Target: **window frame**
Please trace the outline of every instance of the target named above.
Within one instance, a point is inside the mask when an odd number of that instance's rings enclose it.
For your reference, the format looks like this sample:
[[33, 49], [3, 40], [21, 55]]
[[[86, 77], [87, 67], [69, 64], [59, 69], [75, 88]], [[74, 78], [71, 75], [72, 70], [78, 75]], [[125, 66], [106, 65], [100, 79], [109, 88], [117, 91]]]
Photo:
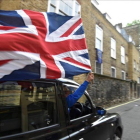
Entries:
[[[121, 63], [124, 64], [125, 64], [125, 49], [122, 45], [121, 47]], [[123, 51], [124, 49], [124, 53]], [[122, 60], [122, 58], [123, 58], [123, 59]]]
[[133, 68], [136, 69], [136, 61], [134, 60]]
[[124, 73], [124, 79], [123, 78], [122, 76], [122, 80], [127, 80], [126, 79], [125, 70], [124, 72], [122, 69], [121, 74]]
[[[86, 95], [86, 97], [90, 103], [91, 105], [92, 113], [88, 114], [85, 115], [74, 119], [70, 119], [70, 116], [68, 112], [68, 107], [65, 108], [63, 105], [63, 108], [66, 109], [66, 111], [68, 114], [70, 122], [77, 121], [75, 120], [80, 120], [87, 117], [92, 115], [93, 114], [95, 110], [94, 111], [95, 107], [92, 100], [91, 99], [86, 90], [84, 93], [79, 99], [84, 95], [85, 97]], [[77, 89], [80, 87], [77, 85], [73, 85], [65, 83], [63, 83], [62, 86], [63, 87], [64, 85], [69, 87], [73, 87]], [[65, 99], [66, 107], [67, 105], [66, 101]], [[63, 93], [64, 95], [64, 90]], [[64, 88], [62, 88], [62, 89], [63, 89]]]
[[[95, 31], [95, 48], [97, 48], [96, 43], [97, 45], [97, 40], [96, 42], [97, 39], [101, 41], [101, 49], [100, 49], [103, 53], [103, 29], [101, 28], [96, 24], [95, 29], [96, 33]], [[101, 34], [102, 35], [98, 35], [98, 33], [100, 32]], [[98, 31], [96, 30], [99, 30], [99, 32]], [[98, 47], [98, 49], [99, 49], [99, 48]]]
[[[116, 78], [116, 69], [115, 67], [111, 66], [111, 77]], [[115, 71], [115, 77], [112, 76], [112, 69], [114, 69]]]
[[138, 81], [136, 82], [140, 83], [140, 77], [138, 77]]
[[[111, 57], [115, 59], [116, 59], [116, 42], [112, 37], [111, 39]], [[115, 46], [113, 46], [113, 41], [114, 43]], [[112, 52], [113, 49], [114, 55]]]
[[[60, 109], [58, 102], [57, 91], [57, 87], [56, 82], [38, 81], [15, 81], [19, 87], [20, 86], [21, 86], [20, 95], [21, 96], [20, 99], [21, 100], [20, 104], [21, 110], [20, 117], [22, 124], [21, 122], [21, 127], [23, 130], [22, 132], [18, 132], [4, 136], [2, 137], [16, 137], [14, 136], [18, 137], [32, 133], [34, 133], [40, 131], [40, 132], [44, 130], [49, 130], [47, 129], [53, 128], [59, 126], [60, 126], [59, 115], [59, 107]], [[31, 83], [32, 87], [37, 88], [35, 87], [39, 87], [38, 85], [34, 86], [34, 83], [38, 83], [49, 84], [53, 85], [55, 91], [54, 96], [55, 94], [54, 100], [55, 98], [55, 103], [57, 122], [54, 123], [47, 126], [43, 126], [38, 128], [33, 129], [35, 130], [30, 130], [28, 126], [29, 126], [29, 114], [32, 112], [34, 112], [34, 110], [28, 111], [28, 106], [29, 104], [27, 103], [31, 103], [30, 104], [34, 102], [34, 96], [36, 96], [36, 92], [35, 94], [33, 90], [32, 93], [32, 97], [33, 101], [30, 101], [30, 100], [25, 104], [24, 100], [27, 98], [26, 94], [23, 92], [24, 88], [23, 87], [25, 86], [22, 86], [27, 84], [25, 83]], [[23, 116], [24, 113], [25, 118], [22, 118]], [[29, 95], [31, 91], [29, 89]], [[38, 95], [38, 99], [40, 99], [39, 97], [39, 93]], [[23, 98], [23, 96], [26, 96], [26, 97]], [[4, 85], [8, 85], [8, 81], [7, 84]], [[21, 82], [23, 83], [18, 83]], [[45, 101], [47, 101], [46, 99]], [[9, 107], [11, 107], [10, 105]], [[23, 109], [24, 107], [24, 111]]]
[[[103, 73], [103, 63], [101, 63], [101, 76]], [[96, 73], [98, 74], [100, 73], [97, 73], [96, 68], [97, 59], [95, 62], [95, 73]]]
[[[55, 11], [54, 12], [58, 14], [61, 14], [62, 13], [62, 15], [75, 16], [76, 15], [76, 4], [78, 4], [80, 6], [78, 7], [78, 12], [80, 12], [81, 13], [81, 6], [80, 3], [77, 0], [71, 0], [74, 3], [72, 4], [73, 6], [72, 6], [72, 14], [67, 14], [65, 11], [63, 11], [60, 9], [60, 0], [58, 0], [56, 1], [56, 5], [54, 5], [51, 3], [51, 0], [48, 0], [48, 8], [47, 8], [47, 12], [50, 12], [50, 6], [52, 6], [55, 7]], [[60, 13], [60, 12], [62, 12]], [[79, 13], [78, 13], [79, 14]]]

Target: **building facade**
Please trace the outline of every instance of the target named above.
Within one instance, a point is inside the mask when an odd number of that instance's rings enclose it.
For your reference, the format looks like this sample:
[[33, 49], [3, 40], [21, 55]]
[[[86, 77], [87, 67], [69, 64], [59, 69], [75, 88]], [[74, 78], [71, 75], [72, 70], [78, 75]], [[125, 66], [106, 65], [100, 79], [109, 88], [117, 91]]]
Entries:
[[[124, 102], [130, 100], [139, 96], [139, 91], [137, 81], [139, 77], [139, 67], [138, 69], [139, 61], [139, 52], [133, 42], [134, 41], [125, 30], [119, 25], [113, 26], [107, 18], [106, 15], [108, 14], [103, 14], [95, 7], [96, 1], [94, 0], [90, 0], [86, 1], [82, 0], [68, 0], [70, 1], [64, 0], [25, 0], [0, 0], [0, 10], [11, 10], [26, 9], [43, 12], [43, 11], [54, 12], [63, 15], [69, 15], [74, 16], [80, 13], [82, 19], [85, 33], [86, 37], [86, 41], [89, 53], [90, 60], [91, 62], [92, 70], [95, 74], [94, 84], [89, 84], [88, 90], [95, 104], [101, 105], [107, 107]], [[74, 80], [81, 84], [85, 80], [86, 74], [74, 76]], [[97, 62], [97, 50], [100, 50], [102, 53], [102, 63]], [[135, 68], [133, 67], [135, 63]]]
[[139, 97], [140, 95], [140, 25], [138, 24], [130, 26], [124, 28], [127, 33], [128, 34], [129, 34], [131, 38], [129, 39], [133, 40], [132, 44], [129, 44], [130, 48], [129, 46], [129, 50], [130, 54], [129, 52], [130, 63], [129, 67], [131, 83], [130, 82], [131, 91], [132, 95], [135, 95]]

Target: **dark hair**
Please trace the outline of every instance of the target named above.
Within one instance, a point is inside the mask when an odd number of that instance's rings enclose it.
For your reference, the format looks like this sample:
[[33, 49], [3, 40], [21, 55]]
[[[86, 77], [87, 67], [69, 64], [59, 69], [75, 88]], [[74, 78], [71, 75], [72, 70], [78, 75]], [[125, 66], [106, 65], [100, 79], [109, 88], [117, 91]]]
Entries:
[[66, 86], [64, 84], [63, 89], [64, 92], [70, 91], [70, 89]]

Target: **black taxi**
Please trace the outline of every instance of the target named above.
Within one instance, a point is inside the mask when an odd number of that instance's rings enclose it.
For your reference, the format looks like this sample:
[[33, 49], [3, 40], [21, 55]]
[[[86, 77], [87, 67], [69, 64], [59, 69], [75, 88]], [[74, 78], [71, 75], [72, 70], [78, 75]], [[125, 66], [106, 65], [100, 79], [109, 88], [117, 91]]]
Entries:
[[84, 94], [72, 107], [68, 109], [65, 94], [63, 90], [63, 86], [67, 86], [73, 92], [80, 86], [74, 80], [63, 79], [51, 80], [47, 79], [41, 80], [19, 81], [10, 81], [0, 82], [0, 140], [58, 140], [56, 139], [65, 140], [120, 140], [123, 132], [123, 128], [120, 116], [116, 113], [107, 113], [107, 111], [101, 107], [96, 107], [93, 103], [87, 91]]

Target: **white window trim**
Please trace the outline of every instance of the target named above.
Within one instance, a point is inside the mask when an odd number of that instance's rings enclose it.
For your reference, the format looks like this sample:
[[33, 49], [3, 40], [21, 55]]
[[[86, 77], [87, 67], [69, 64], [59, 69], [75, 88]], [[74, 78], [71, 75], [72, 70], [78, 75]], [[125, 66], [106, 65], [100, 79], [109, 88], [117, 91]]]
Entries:
[[137, 82], [140, 83], [140, 78], [139, 76]]
[[[121, 59], [121, 62], [123, 64], [125, 64], [125, 48], [122, 46], [120, 47], [123, 48], [124, 48], [124, 61], [123, 63]], [[121, 55], [122, 57], [122, 53], [121, 51]], [[123, 49], [121, 49], [121, 50], [122, 50]]]
[[[79, 9], [78, 9], [80, 13], [79, 13], [81, 16], [81, 5], [77, 2], [79, 1], [75, 0], [73, 1], [77, 1], [73, 3], [74, 6], [76, 2], [77, 3], [79, 4]], [[75, 11], [73, 9], [73, 16], [75, 16]], [[74, 9], [76, 6], [73, 8]]]
[[115, 52], [115, 56], [112, 56], [112, 53], [111, 56], [112, 58], [116, 59], [116, 41], [112, 38], [111, 39], [111, 50], [112, 48], [112, 41], [114, 41], [115, 43], [115, 49], [114, 47]]
[[116, 68], [112, 66], [111, 67], [111, 78], [112, 76], [112, 69], [115, 69], [115, 77], [112, 78], [116, 78]]
[[[103, 75], [103, 63], [101, 63], [101, 75]], [[95, 74], [96, 72], [96, 63], [97, 61], [95, 59]]]
[[134, 59], [134, 65], [133, 66], [135, 70], [136, 67], [136, 61]]
[[[102, 37], [101, 38], [97, 38], [101, 40], [101, 50], [103, 53], [103, 32], [102, 28], [101, 28], [96, 24], [95, 28], [95, 32], [98, 27], [100, 31], [101, 29], [102, 35]], [[97, 32], [96, 31], [95, 42], [95, 48], [97, 48], [96, 45]]]
[[121, 73], [121, 75], [123, 71], [124, 75], [124, 79], [121, 80], [126, 80], [126, 75], [125, 71], [122, 70]]
[[[75, 6], [76, 8], [75, 3], [78, 3], [79, 5], [79, 9], [78, 9], [81, 14], [81, 5], [76, 1], [78, 0], [73, 0], [73, 8], [72, 15], [70, 16], [75, 16]], [[57, 2], [56, 5], [55, 13], [59, 14], [59, 6], [60, 0], [55, 1]], [[50, 10], [50, 8], [51, 0], [48, 0], [48, 6], [47, 10], [48, 8], [47, 12], [51, 11]]]

